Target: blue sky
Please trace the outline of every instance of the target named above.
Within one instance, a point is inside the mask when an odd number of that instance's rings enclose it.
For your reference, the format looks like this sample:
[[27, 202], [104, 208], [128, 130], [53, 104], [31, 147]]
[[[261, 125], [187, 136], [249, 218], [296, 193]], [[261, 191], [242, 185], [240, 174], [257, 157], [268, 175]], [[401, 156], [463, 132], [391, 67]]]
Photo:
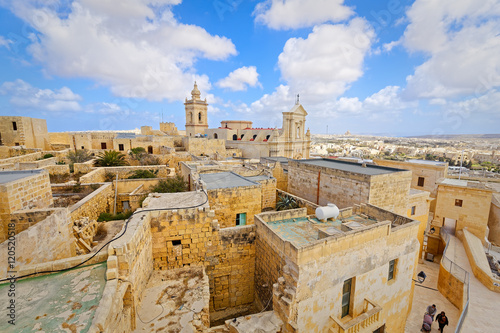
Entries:
[[313, 133], [345, 133], [393, 135], [500, 133], [500, 1], [450, 0], [433, 1], [258, 0], [79, 0], [72, 1], [40, 0], [9, 1], [0, 0], [0, 115], [19, 115], [46, 119], [49, 131], [104, 130], [133, 129], [145, 125], [157, 128], [160, 120], [175, 122], [179, 129], [184, 129], [185, 120], [183, 100], [189, 96], [195, 80], [209, 103], [209, 127], [218, 127], [221, 120], [252, 120], [255, 127], [281, 127], [281, 113], [292, 108], [296, 94], [309, 114], [306, 125]]

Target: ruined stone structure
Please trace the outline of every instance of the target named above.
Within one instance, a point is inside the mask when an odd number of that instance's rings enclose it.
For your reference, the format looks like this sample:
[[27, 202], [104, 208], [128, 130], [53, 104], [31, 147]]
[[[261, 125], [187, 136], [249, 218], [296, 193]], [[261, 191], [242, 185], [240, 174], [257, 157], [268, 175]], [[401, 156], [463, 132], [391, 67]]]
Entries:
[[10, 116], [0, 116], [0, 145], [9, 146], [23, 146], [27, 148], [39, 148], [49, 150], [50, 148], [49, 138], [47, 128], [46, 120], [26, 117]]

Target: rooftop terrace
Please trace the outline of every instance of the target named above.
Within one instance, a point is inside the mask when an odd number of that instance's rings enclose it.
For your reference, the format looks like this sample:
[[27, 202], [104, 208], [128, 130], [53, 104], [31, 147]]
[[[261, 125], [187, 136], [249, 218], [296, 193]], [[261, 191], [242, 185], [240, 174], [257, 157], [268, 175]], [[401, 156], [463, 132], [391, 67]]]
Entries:
[[367, 175], [377, 175], [405, 171], [400, 169], [393, 168], [367, 164], [364, 166], [357, 163], [349, 162], [345, 161], [341, 161], [330, 159], [311, 159], [307, 160], [297, 160], [298, 163], [312, 165], [332, 169]]
[[377, 220], [362, 214], [355, 214], [342, 219], [340, 215], [336, 220], [328, 219], [325, 223], [312, 216], [308, 216], [289, 219], [272, 222], [266, 224], [278, 235], [283, 239], [289, 241], [296, 247], [301, 247], [320, 239], [331, 236], [341, 235], [354, 230], [361, 230], [365, 229], [369, 226], [377, 223]]
[[[0, 321], [0, 332], [88, 332], [97, 308], [102, 296], [105, 284], [106, 262], [95, 265], [89, 266], [64, 272], [20, 280], [16, 282], [15, 297], [16, 315], [15, 326], [8, 323], [8, 317]], [[8, 292], [9, 284], [2, 284], [0, 288], [0, 302], [5, 305], [9, 304]]]
[[200, 174], [200, 178], [206, 185], [207, 190], [226, 188], [240, 187], [245, 186], [252, 186], [259, 185], [258, 183], [251, 181], [244, 177], [232, 172], [221, 172], [217, 173]]

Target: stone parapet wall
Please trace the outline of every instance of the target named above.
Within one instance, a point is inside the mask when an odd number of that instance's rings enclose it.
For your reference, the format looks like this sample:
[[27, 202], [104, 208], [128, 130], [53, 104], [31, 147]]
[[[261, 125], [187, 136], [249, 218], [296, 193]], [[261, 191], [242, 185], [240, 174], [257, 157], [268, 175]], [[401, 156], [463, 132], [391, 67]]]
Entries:
[[15, 163], [13, 164], [32, 162], [37, 160], [43, 157], [42, 152], [34, 152], [36, 153], [25, 154], [27, 155], [22, 155], [14, 157], [7, 158], [0, 160], [1, 164]]
[[[402, 171], [385, 174], [371, 176], [369, 192], [369, 199], [368, 203], [394, 212], [401, 215], [405, 216], [408, 208], [408, 196], [410, 191], [411, 177], [411, 171]], [[362, 201], [361, 203], [367, 203]]]
[[90, 220], [97, 220], [100, 214], [104, 212], [109, 212], [113, 204], [114, 194], [113, 187], [111, 183], [104, 183], [101, 187], [90, 194], [69, 208], [71, 216], [71, 220], [74, 221], [87, 216]]
[[48, 158], [34, 161], [30, 162], [20, 162], [18, 165], [18, 169], [21, 170], [28, 170], [41, 168], [46, 166], [55, 165], [59, 158], [55, 157], [50, 157], [52, 158]]
[[90, 172], [94, 169], [93, 164], [94, 164], [94, 160], [90, 160], [82, 163], [74, 163], [73, 166], [75, 175], [76, 174], [86, 174]]
[[[15, 244], [15, 258], [16, 256], [15, 271], [26, 265], [40, 264], [70, 257], [76, 255], [71, 221], [68, 212], [67, 208], [60, 208], [55, 210], [50, 216], [16, 235], [14, 240]], [[0, 261], [6, 265], [0, 265], [0, 277], [5, 277], [7, 270], [8, 248], [13, 240], [9, 239], [0, 244]]]
[[65, 164], [67, 165], [51, 165], [43, 167], [42, 168], [48, 171], [50, 175], [65, 175], [70, 173], [70, 170], [69, 165]]
[[118, 179], [125, 179], [132, 175], [135, 170], [158, 170], [157, 178], [163, 178], [174, 175], [174, 172], [172, 168], [169, 168], [163, 165], [151, 165], [149, 166], [133, 166], [111, 167], [102, 167], [96, 168], [92, 171], [84, 176], [80, 177], [80, 183], [84, 184], [87, 183], [100, 183], [106, 181], [106, 174], [112, 174], [115, 180], [117, 173], [118, 175]]
[[262, 187], [261, 191], [262, 195], [261, 204], [261, 211], [272, 210], [274, 210], [276, 206], [276, 187], [277, 181], [273, 178], [265, 180], [259, 181]]
[[[14, 230], [16, 235], [17, 234], [42, 221], [52, 214], [58, 210], [56, 209], [33, 209], [29, 210], [22, 210], [11, 213], [10, 218], [10, 222], [15, 224]], [[9, 229], [12, 230], [12, 228]]]
[[3, 163], [5, 164], [0, 164], [0, 171], [9, 171], [16, 170], [15, 164], [13, 163]]

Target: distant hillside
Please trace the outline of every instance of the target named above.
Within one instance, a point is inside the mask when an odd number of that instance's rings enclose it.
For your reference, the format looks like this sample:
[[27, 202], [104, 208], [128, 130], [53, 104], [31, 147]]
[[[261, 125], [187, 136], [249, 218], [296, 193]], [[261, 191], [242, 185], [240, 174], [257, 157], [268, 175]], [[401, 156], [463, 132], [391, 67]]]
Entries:
[[432, 135], [412, 136], [408, 136], [408, 138], [416, 138], [437, 139], [452, 139], [457, 140], [464, 139], [498, 139], [500, 138], [500, 134], [461, 134], [455, 135], [449, 134], [446, 134], [442, 135]]

